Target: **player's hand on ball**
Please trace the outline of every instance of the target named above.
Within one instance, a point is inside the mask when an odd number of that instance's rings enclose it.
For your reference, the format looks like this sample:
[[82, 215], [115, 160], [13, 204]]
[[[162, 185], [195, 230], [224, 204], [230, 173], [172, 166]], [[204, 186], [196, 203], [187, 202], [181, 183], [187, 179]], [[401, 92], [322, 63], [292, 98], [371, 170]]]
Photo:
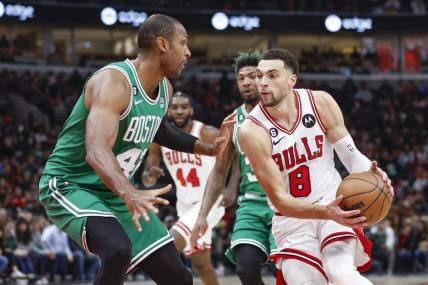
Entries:
[[191, 236], [191, 245], [192, 249], [196, 249], [197, 250], [202, 248], [198, 248], [198, 246], [197, 242], [199, 238], [203, 236], [206, 231], [208, 227], [207, 219], [206, 218], [202, 216], [198, 216], [197, 220], [194, 227], [193, 228]]
[[382, 177], [383, 180], [386, 184], [392, 196], [393, 198], [394, 196], [394, 190], [391, 181], [388, 176], [387, 173], [380, 168], [378, 166], [377, 161], [372, 161], [371, 167], [370, 170], [371, 171], [377, 174]]
[[123, 198], [127, 206], [132, 214], [132, 219], [135, 226], [140, 233], [142, 231], [142, 227], [139, 221], [140, 217], [143, 217], [145, 221], [150, 221], [147, 211], [152, 211], [155, 215], [159, 212], [157, 208], [153, 205], [157, 204], [164, 205], [168, 205], [169, 201], [158, 196], [162, 195], [170, 191], [172, 187], [170, 184], [162, 188], [151, 190], [145, 190], [143, 191], [139, 190], [129, 191]]
[[367, 226], [366, 217], [360, 215], [360, 210], [355, 210], [345, 211], [341, 209], [340, 204], [344, 196], [341, 195], [338, 197], [327, 206], [327, 218], [335, 221], [338, 223], [348, 227], [357, 228], [363, 228]]

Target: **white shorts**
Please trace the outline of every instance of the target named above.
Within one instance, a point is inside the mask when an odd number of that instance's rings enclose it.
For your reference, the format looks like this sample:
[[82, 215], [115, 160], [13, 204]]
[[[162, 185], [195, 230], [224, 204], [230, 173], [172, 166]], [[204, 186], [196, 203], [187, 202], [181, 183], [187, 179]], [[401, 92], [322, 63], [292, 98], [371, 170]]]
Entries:
[[371, 251], [372, 245], [370, 241], [364, 237], [362, 230], [357, 230], [343, 226], [331, 220], [311, 220], [290, 218], [276, 215], [273, 219], [272, 224], [272, 229], [279, 252], [269, 257], [276, 261], [278, 267], [282, 259], [295, 259], [306, 263], [314, 267], [318, 270], [328, 279], [321, 262], [321, 256], [323, 249], [335, 242], [350, 239], [357, 239], [357, 247], [354, 256], [354, 264], [360, 272], [368, 270], [371, 264]]
[[[198, 202], [191, 204], [180, 203], [178, 200], [176, 206], [177, 210], [177, 214], [179, 218], [177, 222], [173, 225], [172, 229], [173, 229], [182, 235], [185, 240], [186, 244], [183, 252], [187, 255], [191, 254], [196, 250], [191, 248], [190, 237], [191, 239], [191, 233], [194, 226], [200, 210], [202, 202]], [[221, 195], [213, 206], [207, 217], [208, 227], [204, 235], [197, 241], [198, 247], [202, 247], [206, 249], [211, 249], [212, 233], [212, 229], [217, 225], [224, 215], [225, 211], [224, 207], [219, 205], [222, 201], [223, 197]]]

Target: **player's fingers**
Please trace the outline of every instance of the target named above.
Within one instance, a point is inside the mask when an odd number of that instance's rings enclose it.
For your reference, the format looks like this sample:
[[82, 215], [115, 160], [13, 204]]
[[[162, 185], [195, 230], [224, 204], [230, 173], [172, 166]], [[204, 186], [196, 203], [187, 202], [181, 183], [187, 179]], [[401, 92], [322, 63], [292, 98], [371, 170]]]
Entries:
[[346, 224], [342, 224], [344, 225], [352, 228], [365, 228], [369, 225], [365, 222], [360, 223]]
[[168, 185], [162, 188], [153, 190], [149, 190], [152, 196], [159, 196], [164, 194], [168, 192], [172, 189], [172, 185], [170, 184], [168, 184]]
[[[360, 215], [360, 210], [352, 210], [350, 211], [341, 211], [341, 216], [347, 218], [356, 216]], [[365, 219], [366, 219], [363, 215], [362, 217]]]
[[161, 176], [164, 176], [165, 174], [163, 170], [164, 169], [162, 169], [158, 167], [157, 166], [154, 170], [155, 173], [158, 178]]
[[221, 137], [217, 137], [215, 140], [215, 144], [217, 144], [217, 145], [225, 141], [227, 138], [223, 136], [219, 136]]
[[133, 222], [138, 232], [141, 232], [142, 231], [142, 227], [140, 223], [139, 222], [140, 214], [138, 212], [134, 212], [132, 219]]
[[223, 121], [222, 126], [226, 126], [228, 127], [235, 123], [236, 123], [236, 117], [233, 117], [233, 118]]
[[378, 168], [377, 161], [372, 161], [371, 168], [372, 171], [376, 172], [377, 168]]
[[147, 212], [144, 208], [140, 208], [140, 214], [144, 219], [146, 222], [150, 221], [150, 218]]
[[348, 223], [353, 224], [358, 224], [366, 222], [366, 220], [367, 220], [365, 216], [357, 216], [359, 217], [350, 218], [346, 219], [348, 220]]
[[332, 206], [339, 206], [341, 202], [343, 199], [343, 195], [339, 195], [334, 201], [329, 204]]
[[150, 203], [146, 203], [148, 204], [144, 205], [144, 208], [149, 211], [151, 211], [155, 214], [158, 214], [159, 210]]
[[154, 197], [150, 200], [151, 202], [151, 203], [155, 204], [168, 205], [169, 203], [169, 201], [165, 199], [158, 197]]

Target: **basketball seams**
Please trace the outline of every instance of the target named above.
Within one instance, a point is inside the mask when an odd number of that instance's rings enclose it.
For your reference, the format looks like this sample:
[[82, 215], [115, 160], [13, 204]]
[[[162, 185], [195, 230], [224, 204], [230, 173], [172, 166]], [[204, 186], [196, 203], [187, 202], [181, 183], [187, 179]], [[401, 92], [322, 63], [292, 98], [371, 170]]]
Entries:
[[[377, 185], [376, 185], [372, 183], [368, 183], [371, 184], [373, 187], [374, 185], [373, 189], [370, 190], [366, 192], [359, 193], [344, 197], [343, 200], [343, 201], [349, 198], [370, 193], [374, 191], [378, 188]], [[357, 179], [355, 178], [355, 180], [360, 180], [366, 182], [368, 181], [361, 179]], [[351, 179], [347, 179], [349, 180], [354, 179], [354, 178], [349, 178]], [[381, 192], [383, 192], [382, 190]]]
[[380, 191], [380, 192], [377, 196], [366, 208], [367, 209], [363, 209], [365, 210], [360, 213], [362, 214], [368, 210], [379, 198], [383, 192], [384, 191]]
[[380, 217], [383, 212], [383, 210], [386, 198], [387, 198], [387, 196], [386, 194], [382, 203], [382, 205], [378, 214], [378, 216], [376, 222], [377, 223], [379, 221]]
[[[370, 220], [373, 220], [373, 224], [377, 223], [387, 215], [388, 211], [386, 211], [389, 205], [390, 208], [392, 202], [391, 195], [386, 186], [386, 184], [381, 177], [372, 172], [367, 171], [366, 174], [362, 174], [362, 176], [358, 177], [358, 174], [350, 177], [346, 177], [342, 182], [345, 189], [351, 187], [351, 192], [358, 192], [358, 185], [363, 182], [364, 182], [366, 186], [362, 186], [363, 188], [359, 190], [367, 189], [365, 190], [367, 191], [354, 194], [344, 197], [342, 202], [346, 202], [346, 199], [353, 201], [364, 201], [369, 203], [368, 205], [361, 208], [365, 209], [361, 211], [361, 215], [370, 214], [371, 217]], [[372, 192], [379, 189], [379, 193], [374, 193]], [[390, 204], [386, 206], [385, 201], [386, 201]], [[350, 184], [344, 181], [349, 181]], [[374, 177], [375, 181], [372, 181]], [[370, 190], [370, 184], [372, 188]], [[381, 199], [383, 194], [383, 200]], [[357, 187], [356, 189], [353, 187]]]

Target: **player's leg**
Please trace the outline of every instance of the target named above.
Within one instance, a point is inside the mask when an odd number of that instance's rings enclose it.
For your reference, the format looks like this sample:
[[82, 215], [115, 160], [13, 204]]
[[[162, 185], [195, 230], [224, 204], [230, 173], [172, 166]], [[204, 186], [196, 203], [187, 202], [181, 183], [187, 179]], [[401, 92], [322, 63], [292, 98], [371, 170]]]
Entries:
[[311, 265], [302, 261], [294, 259], [284, 259], [281, 263], [281, 268], [283, 277], [286, 283], [291, 285], [321, 285], [328, 284], [326, 279], [321, 272]]
[[125, 278], [131, 255], [131, 243], [127, 235], [117, 220], [111, 217], [88, 217], [86, 225], [86, 238], [89, 250], [99, 256], [101, 260], [101, 266], [96, 277], [94, 284], [99, 285], [112, 285], [123, 284]]
[[178, 254], [173, 242], [169, 242], [158, 249], [145, 258], [140, 264], [141, 268], [156, 284], [161, 285], [170, 285], [172, 284], [189, 285], [193, 284], [193, 279], [192, 275], [183, 264]]
[[173, 228], [170, 231], [170, 233], [174, 239], [174, 243], [176, 247], [177, 251], [181, 253], [184, 249], [186, 245], [186, 241], [182, 234], [178, 231]]
[[326, 272], [333, 284], [338, 285], [345, 285], [350, 284], [372, 285], [372, 283], [358, 272], [354, 264], [354, 256], [357, 246], [357, 239], [349, 239], [347, 240], [334, 242], [325, 247], [322, 252], [322, 260], [324, 268]]
[[211, 250], [207, 249], [205, 250], [199, 251], [192, 253], [189, 257], [192, 263], [192, 265], [196, 270], [198, 272], [199, 276], [203, 282], [204, 285], [217, 285], [219, 284], [215, 270], [211, 261]]
[[233, 248], [236, 259], [236, 270], [240, 280], [243, 285], [262, 285], [264, 284], [261, 277], [261, 265], [266, 262], [266, 255], [259, 247], [248, 244], [239, 244]]

